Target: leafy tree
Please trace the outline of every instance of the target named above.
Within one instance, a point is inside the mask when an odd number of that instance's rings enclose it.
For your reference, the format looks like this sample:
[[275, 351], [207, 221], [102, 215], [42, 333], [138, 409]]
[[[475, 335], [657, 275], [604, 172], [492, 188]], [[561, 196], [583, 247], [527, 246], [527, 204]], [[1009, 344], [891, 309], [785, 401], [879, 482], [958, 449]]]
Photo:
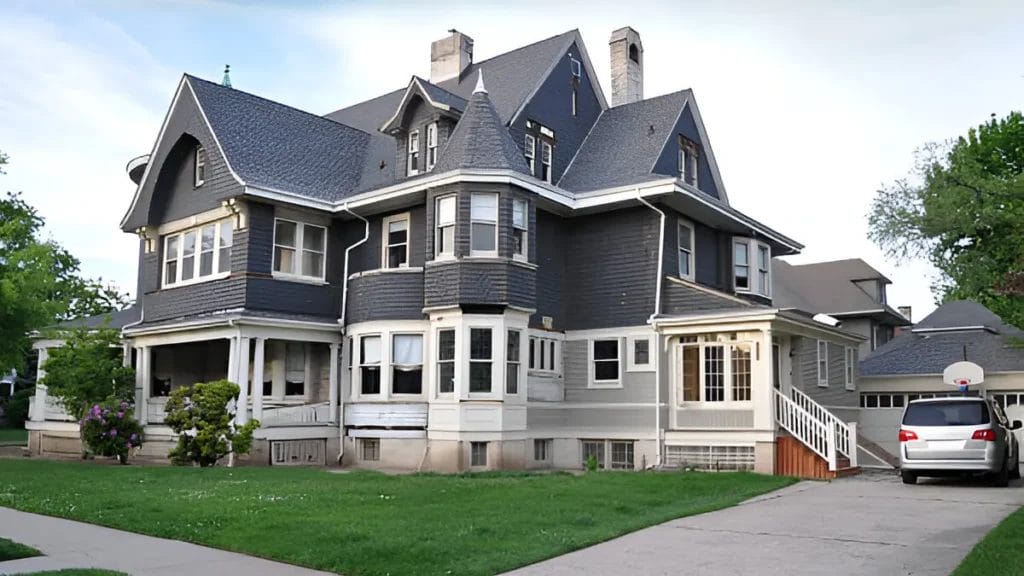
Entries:
[[[122, 309], [129, 303], [126, 296], [100, 280], [83, 279], [79, 274], [80, 261], [57, 243], [42, 237], [42, 230], [45, 222], [36, 209], [26, 202], [19, 194], [9, 193], [0, 199], [0, 370], [23, 367], [25, 355], [29, 348], [28, 334], [64, 320]], [[7, 157], [0, 151], [0, 166], [7, 164]]]
[[927, 145], [918, 151], [917, 163], [911, 178], [898, 180], [877, 192], [869, 214], [870, 238], [896, 261], [925, 256], [942, 274], [942, 279], [932, 288], [939, 299], [971, 299], [980, 302], [1012, 324], [1024, 327], [1024, 193], [1024, 116], [1018, 111], [1000, 119], [994, 117], [951, 143]]
[[213, 466], [226, 455], [247, 453], [251, 446], [252, 434], [259, 426], [259, 421], [251, 420], [241, 427], [235, 427], [236, 402], [240, 391], [239, 385], [226, 380], [220, 380], [207, 383], [197, 383], [174, 390], [167, 401], [165, 422], [178, 436], [177, 446], [168, 454], [173, 463], [179, 465], [195, 463], [202, 467]]
[[59, 398], [66, 411], [80, 419], [94, 404], [108, 402], [134, 402], [135, 369], [123, 366], [119, 332], [108, 328], [90, 329], [80, 328], [66, 332], [65, 346], [51, 350], [49, 357], [43, 365], [45, 372], [42, 383], [48, 386], [50, 395]]

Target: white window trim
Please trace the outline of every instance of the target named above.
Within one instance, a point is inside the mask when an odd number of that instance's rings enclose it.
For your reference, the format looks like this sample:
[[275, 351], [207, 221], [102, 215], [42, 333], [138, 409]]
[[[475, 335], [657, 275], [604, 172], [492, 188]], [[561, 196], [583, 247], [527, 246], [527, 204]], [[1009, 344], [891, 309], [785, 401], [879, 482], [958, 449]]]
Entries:
[[[458, 196], [454, 194], [447, 194], [435, 198], [434, 211], [434, 260], [455, 260], [455, 241], [458, 231]], [[439, 217], [440, 213], [440, 205], [442, 201], [451, 198], [455, 203], [455, 219], [449, 224], [444, 225], [453, 229], [453, 240], [450, 252], [440, 252], [439, 248], [442, 235], [442, 228]]]
[[[220, 256], [221, 226], [226, 220], [216, 220], [163, 236], [163, 257], [160, 263], [161, 288], [173, 288], [201, 283], [225, 278], [231, 275], [230, 267], [227, 271], [219, 272]], [[202, 247], [202, 228], [211, 226], [215, 226], [214, 239], [212, 274], [203, 276], [199, 276]], [[193, 257], [193, 277], [188, 280], [181, 280], [183, 269], [182, 265], [185, 233], [196, 232], [196, 247]], [[167, 282], [166, 273], [168, 259], [167, 242], [172, 237], [178, 237], [178, 248], [176, 257], [174, 258], [177, 262], [176, 271], [176, 279], [172, 282]], [[234, 249], [233, 238], [234, 227], [232, 224], [232, 244], [228, 246]]]
[[[758, 345], [756, 341], [746, 340], [709, 340], [702, 334], [696, 342], [688, 342], [676, 344], [676, 354], [677, 358], [674, 363], [676, 404], [680, 407], [691, 409], [711, 409], [752, 407], [755, 391], [757, 387], [753, 377], [756, 371], [755, 349]], [[706, 399], [705, 373], [706, 349], [715, 346], [724, 347], [723, 357], [724, 401], [710, 401]], [[733, 400], [734, 395], [733, 362], [733, 346], [746, 346], [751, 356], [751, 400]], [[693, 401], [684, 401], [682, 359], [682, 351], [684, 347], [697, 347], [699, 351], [698, 360], [698, 386], [699, 400]]]
[[[683, 274], [681, 270], [677, 270], [679, 277], [693, 280], [695, 276], [695, 231], [693, 223], [688, 220], [680, 218], [677, 223], [677, 237], [682, 227], [688, 228], [689, 232], [689, 247], [688, 252], [689, 266], [689, 274]], [[683, 248], [677, 238], [677, 261], [678, 259], [678, 254], [682, 252]]]
[[[530, 210], [529, 203], [526, 199], [513, 198], [512, 203], [512, 219], [511, 228], [522, 230], [523, 234], [522, 250], [522, 254], [513, 252], [511, 257], [515, 260], [527, 262], [529, 253], [529, 222]], [[523, 227], [515, 227], [514, 220], [515, 207], [517, 203], [523, 204], [524, 210], [524, 218]]]
[[[388, 371], [386, 382], [389, 397], [393, 397], [401, 399], [413, 399], [425, 397], [427, 391], [428, 383], [427, 372], [429, 363], [426, 355], [428, 351], [426, 334], [421, 331], [394, 330], [387, 332], [387, 349]], [[415, 366], [413, 365], [395, 364], [394, 341], [395, 336], [419, 336], [421, 340], [421, 364], [419, 364], [421, 372], [421, 393], [395, 393], [393, 372], [396, 366]], [[382, 394], [384, 392], [385, 378], [382, 372], [381, 383]], [[385, 356], [382, 342], [382, 361]]]
[[[272, 277], [281, 279], [322, 284], [326, 283], [327, 259], [327, 242], [329, 231], [329, 227], [283, 218], [274, 218], [274, 235], [272, 247]], [[323, 241], [320, 253], [323, 257], [322, 272], [320, 276], [306, 275], [301, 273], [302, 257], [304, 250], [304, 233], [307, 226], [317, 227], [323, 229]], [[278, 245], [276, 240], [277, 222], [280, 221], [292, 223], [296, 225], [295, 247], [281, 245], [281, 247], [288, 248], [295, 250], [294, 264], [301, 270], [297, 272], [276, 271], [276, 249]]]
[[[631, 336], [627, 337], [627, 359], [626, 372], [650, 372], [655, 370], [654, 363], [654, 356], [656, 353], [654, 334], [647, 336]], [[635, 360], [635, 341], [648, 341], [648, 363], [644, 364], [637, 364]]]
[[437, 157], [438, 127], [437, 121], [432, 123], [428, 124], [426, 133], [427, 135], [427, 148], [425, 162], [425, 171], [431, 171], [436, 163]]
[[[194, 187], [198, 188], [204, 184], [206, 179], [206, 171], [207, 159], [204, 147], [200, 145], [195, 148], [194, 157]], [[201, 178], [200, 174], [200, 167], [203, 168], [202, 172], [203, 174]], [[203, 161], [200, 163], [200, 155], [203, 155]]]
[[[546, 377], [562, 377], [562, 368], [561, 353], [562, 339], [553, 337], [551, 333], [536, 331], [530, 331], [527, 341], [527, 347], [531, 346], [535, 342], [543, 346], [547, 346], [552, 342], [555, 348], [553, 361], [551, 363], [553, 369], [546, 369], [540, 363], [540, 356], [539, 347], [535, 352], [534, 361], [541, 367], [533, 368], [529, 367], [529, 347], [525, 353], [527, 370], [530, 375], [534, 375]], [[550, 358], [549, 354], [546, 351], [545, 358]]]
[[[386, 269], [408, 268], [410, 259], [411, 223], [410, 213], [407, 212], [386, 217], [382, 221], [382, 253], [381, 268]], [[389, 267], [389, 249], [391, 245], [389, 243], [389, 224], [400, 221], [405, 221], [406, 225], [405, 262], [397, 267], [393, 268]]]
[[[465, 325], [464, 337], [466, 373], [465, 394], [469, 399], [490, 398], [499, 398], [504, 395], [503, 385], [505, 378], [501, 375], [505, 367], [504, 358], [505, 354], [501, 347], [505, 342], [505, 338], [501, 336], [503, 324], [487, 324], [469, 323]], [[472, 362], [486, 362], [490, 363], [491, 371], [490, 392], [471, 391]], [[472, 354], [472, 330], [489, 330], [491, 334], [491, 356], [489, 360], [481, 359], [473, 359]]]
[[[505, 368], [502, 379], [503, 387], [502, 391], [504, 395], [509, 396], [518, 397], [523, 394], [525, 382], [525, 374], [526, 370], [524, 368], [526, 364], [523, 360], [524, 356], [524, 344], [528, 343], [529, 339], [525, 331], [517, 328], [510, 327], [506, 327], [504, 331], [505, 336], [503, 340], [505, 355], [504, 362]], [[518, 333], [519, 337], [519, 357], [513, 359], [508, 356], [508, 348], [509, 334], [513, 332]], [[509, 364], [516, 364], [518, 367], [517, 372], [516, 393], [508, 393], [507, 370]]]
[[[383, 332], [370, 332], [358, 334], [358, 341], [355, 347], [358, 358], [355, 368], [353, 381], [352, 394], [355, 398], [386, 398], [390, 385], [390, 376], [385, 374], [385, 367], [389, 370], [391, 360], [388, 351], [390, 347], [390, 337], [387, 333]], [[377, 365], [379, 372], [379, 385], [380, 391], [376, 393], [362, 393], [362, 367], [371, 366], [375, 364], [364, 364], [362, 350], [362, 339], [373, 337], [379, 338], [380, 346], [380, 359]]]
[[[473, 192], [470, 196], [470, 256], [475, 257], [494, 258], [498, 257], [499, 251], [499, 234], [500, 204], [501, 198], [498, 193], [486, 192]], [[494, 250], [474, 250], [472, 244], [472, 231], [473, 223], [479, 223], [494, 226]], [[472, 216], [472, 201], [474, 196], [483, 196], [489, 195], [494, 197], [494, 221], [475, 220]]]
[[[737, 293], [743, 293], [771, 297], [772, 291], [771, 280], [772, 276], [771, 267], [771, 247], [766, 243], [751, 238], [741, 237], [733, 237], [733, 249], [731, 255], [732, 265], [733, 287]], [[747, 249], [747, 258], [748, 288], [741, 288], [736, 285], [735, 245], [745, 245]], [[759, 247], [764, 247], [768, 253], [768, 265], [766, 287], [768, 292], [762, 292], [758, 289], [760, 276]]]
[[856, 390], [856, 381], [855, 377], [856, 365], [856, 349], [852, 347], [845, 347], [844, 356], [844, 368], [845, 388], [852, 391]]
[[524, 155], [529, 165], [531, 175], [535, 175], [536, 145], [536, 138], [531, 134], [525, 134], [524, 139]]
[[581, 75], [581, 61], [578, 60], [570, 56], [570, 62], [571, 74], [578, 79]]
[[[553, 175], [553, 150], [554, 146], [552, 143], [542, 140], [541, 143], [541, 163], [543, 166], [547, 166], [547, 173], [544, 179], [547, 183], [551, 183]], [[544, 163], [544, 153], [545, 145], [550, 151], [548, 158], [548, 162]]]
[[[829, 387], [828, 366], [828, 342], [824, 340], [816, 340], [816, 363], [817, 383], [818, 387]], [[824, 344], [824, 358], [822, 358], [822, 348]], [[824, 370], [822, 370], [822, 366], [824, 366]], [[824, 359], [824, 365], [822, 362]]]
[[[419, 130], [414, 130], [408, 134], [407, 141], [407, 152], [406, 156], [407, 162], [407, 176], [414, 176], [420, 173], [418, 166], [420, 165], [419, 134]], [[417, 160], [417, 169], [412, 169], [412, 160], [415, 153]]]
[[[623, 338], [619, 337], [610, 337], [606, 338], [593, 338], [587, 340], [588, 358], [588, 387], [596, 389], [617, 389], [623, 387], [623, 372], [625, 363], [625, 359], [623, 353]], [[596, 380], [595, 373], [595, 368], [594, 347], [596, 342], [614, 340], [617, 345], [617, 351], [618, 373], [616, 380]]]
[[[454, 398], [457, 390], [457, 383], [461, 373], [459, 365], [460, 359], [459, 346], [461, 342], [458, 335], [459, 329], [457, 325], [444, 325], [436, 328], [432, 334], [432, 339], [427, 349], [431, 355], [430, 360], [431, 371], [430, 378], [431, 387], [435, 398], [450, 399]], [[439, 367], [442, 362], [439, 358], [440, 350], [440, 332], [451, 330], [455, 338], [453, 359], [442, 361], [453, 365], [453, 383], [451, 392], [441, 392], [439, 388], [440, 384], [439, 377]]]

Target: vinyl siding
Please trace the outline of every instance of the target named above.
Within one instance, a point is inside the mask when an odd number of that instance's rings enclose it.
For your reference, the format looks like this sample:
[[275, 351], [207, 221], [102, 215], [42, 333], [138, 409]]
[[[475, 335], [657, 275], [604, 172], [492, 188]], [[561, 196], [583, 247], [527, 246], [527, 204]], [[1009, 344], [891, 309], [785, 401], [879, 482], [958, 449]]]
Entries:
[[558, 216], [542, 210], [536, 210], [536, 221], [535, 244], [539, 245], [536, 262], [538, 266], [536, 274], [536, 312], [530, 319], [531, 326], [539, 328], [542, 324], [542, 316], [550, 316], [553, 320], [553, 329], [558, 330], [563, 329], [565, 324], [566, 290], [568, 283], [565, 274], [567, 256], [566, 251], [566, 233], [567, 221]]
[[[794, 378], [794, 384], [814, 400], [827, 407], [832, 406], [842, 406], [855, 407], [859, 405], [859, 397], [856, 391], [846, 390], [845, 385], [844, 360], [845, 348], [843, 344], [831, 342], [828, 345], [828, 387], [819, 387], [817, 377], [817, 340], [804, 337], [798, 337], [793, 339], [793, 348], [795, 356], [794, 365], [799, 367], [800, 377], [798, 381]], [[857, 373], [855, 365], [854, 376], [856, 382]]]
[[621, 338], [620, 351], [621, 388], [589, 388], [589, 340], [568, 340], [563, 343], [563, 355], [565, 383], [565, 400], [569, 402], [634, 403], [655, 403], [655, 372], [626, 372], [626, 338]]

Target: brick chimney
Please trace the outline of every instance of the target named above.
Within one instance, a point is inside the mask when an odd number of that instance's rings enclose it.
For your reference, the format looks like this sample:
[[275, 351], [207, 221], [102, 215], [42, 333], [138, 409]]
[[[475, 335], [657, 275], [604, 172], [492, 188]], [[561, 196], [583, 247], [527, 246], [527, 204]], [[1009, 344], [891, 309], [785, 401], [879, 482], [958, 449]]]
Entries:
[[615, 106], [635, 102], [643, 99], [643, 49], [639, 33], [630, 27], [625, 27], [614, 31], [609, 41], [612, 89], [611, 104]]
[[449, 30], [450, 35], [442, 39], [432, 42], [431, 47], [431, 61], [430, 82], [437, 83], [452, 78], [458, 77], [472, 64], [473, 41], [470, 37], [454, 29]]

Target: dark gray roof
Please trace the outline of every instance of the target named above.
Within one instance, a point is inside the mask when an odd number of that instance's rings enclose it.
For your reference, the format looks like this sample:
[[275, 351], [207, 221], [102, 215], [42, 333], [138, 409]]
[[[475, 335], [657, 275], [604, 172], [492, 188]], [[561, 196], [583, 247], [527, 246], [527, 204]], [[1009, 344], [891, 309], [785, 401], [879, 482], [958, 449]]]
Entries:
[[473, 94], [461, 118], [442, 151], [434, 170], [436, 174], [458, 169], [497, 169], [514, 170], [524, 174], [530, 174], [529, 168], [520, 150], [514, 142], [492, 104], [487, 92], [478, 92]]
[[777, 259], [772, 263], [773, 303], [781, 308], [796, 308], [810, 312], [834, 315], [881, 310], [892, 322], [901, 323], [902, 316], [888, 305], [879, 302], [853, 281], [860, 280], [877, 279], [888, 285], [888, 279], [861, 259], [851, 259], [796, 265]]
[[646, 179], [666, 177], [652, 174], [654, 165], [664, 148], [691, 94], [690, 89], [614, 107], [603, 112], [583, 143], [576, 156], [558, 183], [560, 187], [573, 191], [584, 191], [630, 184]]
[[448, 91], [432, 83], [428, 80], [418, 77], [414, 77], [419, 83], [423, 90], [429, 97], [432, 100], [450, 107], [456, 110], [463, 111], [467, 104], [467, 100]]
[[139, 320], [139, 308], [133, 306], [124, 310], [66, 321], [58, 324], [57, 328], [87, 328], [91, 329], [104, 327], [105, 328], [120, 329], [131, 323], [135, 322]]
[[368, 133], [334, 121], [250, 94], [191, 76], [186, 76], [232, 169], [248, 185], [286, 191], [324, 200], [338, 200], [358, 189], [363, 174], [371, 137]]
[[[862, 361], [859, 366], [861, 375], [865, 376], [941, 374], [948, 365], [963, 360], [966, 348], [966, 359], [979, 365], [987, 372], [1024, 371], [1024, 331], [1005, 324], [999, 317], [978, 303], [966, 301], [955, 301], [943, 305], [915, 326], [913, 330], [906, 331], [876, 350]], [[981, 329], [956, 329], [974, 326], [986, 326]], [[933, 329], [947, 329], [937, 333]]]

